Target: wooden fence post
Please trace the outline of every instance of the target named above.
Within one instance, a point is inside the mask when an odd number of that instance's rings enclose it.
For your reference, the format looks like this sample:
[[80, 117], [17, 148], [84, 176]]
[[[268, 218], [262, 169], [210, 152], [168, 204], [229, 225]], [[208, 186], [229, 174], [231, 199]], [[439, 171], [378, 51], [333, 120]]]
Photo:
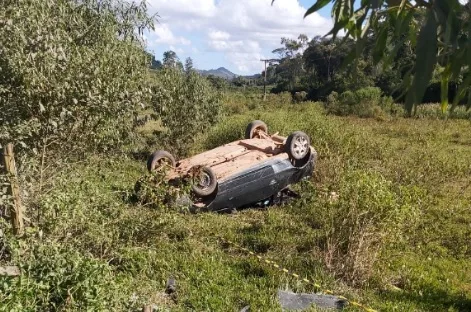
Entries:
[[12, 227], [15, 235], [22, 235], [24, 228], [24, 220], [23, 209], [21, 201], [19, 184], [17, 174], [15, 161], [14, 157], [13, 144], [9, 142], [3, 150], [1, 157], [5, 168], [5, 172], [9, 179], [10, 185], [9, 191], [12, 198], [12, 205], [10, 209]]

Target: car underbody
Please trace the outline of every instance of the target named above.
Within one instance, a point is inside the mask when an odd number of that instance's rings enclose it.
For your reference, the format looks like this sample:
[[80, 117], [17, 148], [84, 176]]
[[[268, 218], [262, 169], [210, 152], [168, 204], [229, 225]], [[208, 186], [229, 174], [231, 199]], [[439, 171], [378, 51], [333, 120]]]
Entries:
[[314, 168], [314, 161], [315, 157], [312, 153], [310, 157], [302, 167], [295, 167], [287, 157], [272, 157], [260, 163], [236, 174], [229, 176], [218, 184], [217, 195], [212, 198], [208, 198], [198, 203], [195, 203], [196, 207], [203, 208], [214, 211], [236, 208], [251, 204], [255, 204], [261, 201], [270, 200], [271, 197], [284, 190], [289, 186], [311, 176]]
[[310, 144], [310, 138], [303, 132], [294, 132], [288, 138], [277, 134], [269, 135], [265, 124], [260, 121], [254, 121], [247, 126], [245, 139], [237, 140], [182, 160], [177, 162], [167, 151], [157, 151], [149, 157], [147, 165], [150, 172], [159, 168], [162, 160], [167, 160], [172, 169], [166, 172], [165, 180], [172, 181], [188, 178], [193, 186], [192, 207], [204, 210], [218, 211], [223, 210], [229, 210], [268, 201], [279, 193], [284, 191], [290, 185], [312, 176], [317, 156], [316, 152]]

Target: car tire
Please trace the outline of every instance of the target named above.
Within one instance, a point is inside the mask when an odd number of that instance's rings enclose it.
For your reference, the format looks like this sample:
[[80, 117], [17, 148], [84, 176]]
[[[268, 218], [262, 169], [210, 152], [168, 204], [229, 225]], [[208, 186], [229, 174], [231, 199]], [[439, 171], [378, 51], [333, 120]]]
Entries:
[[248, 124], [245, 134], [245, 139], [252, 139], [254, 138], [255, 130], [261, 130], [266, 133], [268, 133], [268, 128], [266, 124], [263, 121], [259, 120], [255, 120]]
[[199, 168], [199, 174], [193, 178], [192, 185], [192, 190], [194, 194], [200, 197], [205, 197], [213, 194], [217, 187], [217, 178], [214, 172], [211, 168], [207, 167], [203, 167]]
[[168, 162], [171, 166], [171, 167], [175, 167], [176, 163], [174, 156], [168, 152], [163, 150], [157, 150], [159, 151], [155, 151], [152, 155], [150, 155], [147, 161], [147, 168], [149, 172], [153, 172], [155, 170], [160, 167], [161, 162], [164, 161]]
[[311, 151], [310, 144], [310, 140], [309, 136], [305, 133], [301, 131], [296, 131], [289, 135], [286, 141], [285, 147], [285, 151], [288, 153], [289, 157], [293, 159], [298, 160], [304, 159], [308, 155], [309, 155]]

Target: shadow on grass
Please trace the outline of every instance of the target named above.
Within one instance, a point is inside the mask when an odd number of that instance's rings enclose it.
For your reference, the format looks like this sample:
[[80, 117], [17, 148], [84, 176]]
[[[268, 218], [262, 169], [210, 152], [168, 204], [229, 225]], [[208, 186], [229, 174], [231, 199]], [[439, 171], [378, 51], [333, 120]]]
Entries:
[[442, 289], [438, 289], [431, 285], [426, 285], [421, 288], [421, 294], [414, 292], [405, 292], [407, 291], [398, 292], [388, 291], [383, 293], [382, 298], [383, 300], [387, 300], [393, 302], [408, 302], [427, 311], [452, 311], [467, 312], [471, 311], [471, 299], [464, 294], [456, 294]]
[[139, 203], [139, 200], [136, 193], [136, 187], [138, 183], [137, 181], [136, 183], [132, 189], [127, 188], [123, 187], [118, 187], [112, 186], [111, 189], [114, 193], [118, 194], [118, 196], [123, 203], [130, 205], [135, 205]]
[[151, 153], [148, 152], [150, 151], [144, 150], [140, 150], [138, 151], [130, 152], [129, 155], [131, 158], [137, 161], [147, 161], [147, 160]]
[[231, 266], [239, 273], [239, 274], [245, 278], [254, 277], [261, 278], [259, 277], [264, 277], [268, 276], [268, 272], [262, 267], [257, 263], [255, 263], [245, 260], [238, 262]]

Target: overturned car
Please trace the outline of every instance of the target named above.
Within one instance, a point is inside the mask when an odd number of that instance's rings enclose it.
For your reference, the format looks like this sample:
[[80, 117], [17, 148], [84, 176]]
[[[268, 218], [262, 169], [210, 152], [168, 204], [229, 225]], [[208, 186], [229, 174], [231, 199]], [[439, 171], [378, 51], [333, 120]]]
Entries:
[[287, 138], [276, 134], [269, 135], [267, 126], [263, 121], [255, 120], [246, 127], [245, 139], [232, 142], [188, 158], [176, 161], [173, 155], [163, 150], [156, 151], [148, 158], [147, 168], [150, 172], [157, 171], [166, 164], [171, 169], [166, 171], [165, 176], [166, 181], [178, 181], [185, 179], [190, 181], [192, 193], [192, 207], [197, 209], [217, 211], [228, 210], [266, 201], [284, 190], [290, 185], [308, 177], [312, 176], [317, 157], [317, 153], [311, 145], [309, 136], [303, 132], [299, 131], [293, 132]]

